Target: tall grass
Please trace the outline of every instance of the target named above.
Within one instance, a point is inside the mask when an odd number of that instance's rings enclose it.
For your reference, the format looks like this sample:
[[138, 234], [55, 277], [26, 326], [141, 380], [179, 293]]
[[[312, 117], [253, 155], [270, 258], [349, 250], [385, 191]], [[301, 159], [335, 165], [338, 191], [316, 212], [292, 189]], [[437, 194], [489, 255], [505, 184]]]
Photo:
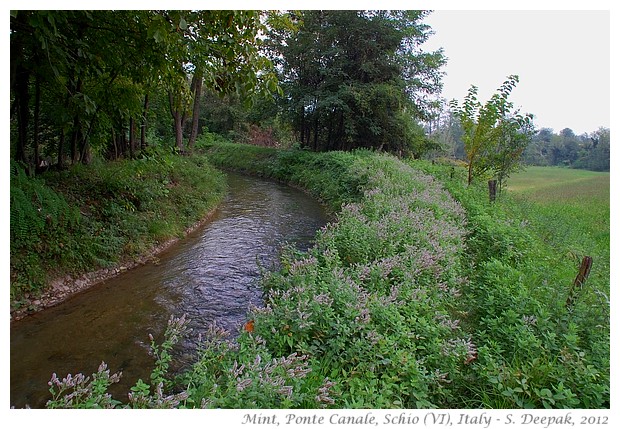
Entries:
[[[586, 255], [593, 257], [593, 267], [582, 300], [593, 305], [601, 304], [603, 309], [609, 306], [610, 283], [610, 173], [599, 173], [579, 170], [542, 167], [530, 168], [526, 171], [517, 175], [511, 180], [510, 195], [514, 197], [514, 209], [522, 216], [526, 216], [539, 237], [560, 257], [568, 259], [573, 267]], [[524, 180], [532, 181], [533, 177], [540, 179], [525, 190], [520, 186]]]

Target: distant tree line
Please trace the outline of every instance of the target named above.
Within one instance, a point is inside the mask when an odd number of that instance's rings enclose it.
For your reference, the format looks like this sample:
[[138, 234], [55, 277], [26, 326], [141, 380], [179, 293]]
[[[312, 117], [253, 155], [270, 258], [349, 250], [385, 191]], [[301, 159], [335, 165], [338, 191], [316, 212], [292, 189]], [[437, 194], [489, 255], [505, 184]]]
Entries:
[[[610, 171], [610, 129], [602, 127], [592, 132], [577, 135], [568, 127], [556, 134], [551, 128], [536, 129], [528, 143], [524, 148], [521, 155], [521, 162], [526, 165], [547, 166], [561, 166], [598, 171]], [[435, 141], [439, 149], [434, 152], [434, 156], [442, 155], [461, 160], [467, 160], [465, 145], [466, 136], [461, 118], [450, 109], [445, 102], [438, 102], [435, 106], [432, 119], [426, 122], [425, 130], [431, 139]]]
[[543, 128], [537, 132], [523, 154], [523, 162], [529, 165], [550, 166], [565, 166], [596, 171], [610, 171], [610, 130], [606, 128], [600, 128], [593, 132], [577, 136], [571, 129], [566, 128], [555, 134], [550, 128]]

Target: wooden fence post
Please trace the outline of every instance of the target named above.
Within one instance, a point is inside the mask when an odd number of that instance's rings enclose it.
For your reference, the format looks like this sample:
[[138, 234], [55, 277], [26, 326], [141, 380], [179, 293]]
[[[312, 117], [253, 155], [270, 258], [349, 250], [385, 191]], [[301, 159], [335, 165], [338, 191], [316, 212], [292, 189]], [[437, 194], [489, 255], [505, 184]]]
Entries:
[[590, 273], [593, 261], [592, 257], [588, 256], [584, 256], [581, 263], [578, 274], [577, 275], [569, 292], [566, 303], [566, 308], [570, 310], [574, 303], [577, 293], [581, 291]]

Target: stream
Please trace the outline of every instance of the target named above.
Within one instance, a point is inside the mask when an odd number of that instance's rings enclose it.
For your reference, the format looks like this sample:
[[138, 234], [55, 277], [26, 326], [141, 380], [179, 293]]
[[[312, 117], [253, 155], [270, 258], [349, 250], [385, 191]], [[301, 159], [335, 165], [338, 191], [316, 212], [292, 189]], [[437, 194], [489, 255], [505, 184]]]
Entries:
[[10, 329], [10, 406], [18, 408], [43, 408], [50, 397], [47, 383], [54, 372], [62, 379], [68, 374], [82, 373], [89, 376], [95, 372], [102, 361], [106, 362], [111, 373], [123, 370], [121, 381], [109, 389], [114, 398], [126, 403], [126, 394], [139, 378], [148, 382], [154, 360], [150, 353], [150, 333], [160, 342], [170, 315], [179, 316], [186, 314], [192, 331], [180, 346], [179, 363], [189, 365], [200, 334], [213, 322], [236, 335], [247, 320], [248, 308], [262, 304], [260, 270], [277, 268], [282, 246], [289, 243], [302, 250], [310, 246], [317, 230], [327, 222], [327, 214], [318, 202], [300, 191], [278, 183], [230, 173], [229, 178], [229, 192], [212, 219], [203, 227], [158, 256], [159, 261], [141, 266], [94, 286], [58, 305], [12, 323]]

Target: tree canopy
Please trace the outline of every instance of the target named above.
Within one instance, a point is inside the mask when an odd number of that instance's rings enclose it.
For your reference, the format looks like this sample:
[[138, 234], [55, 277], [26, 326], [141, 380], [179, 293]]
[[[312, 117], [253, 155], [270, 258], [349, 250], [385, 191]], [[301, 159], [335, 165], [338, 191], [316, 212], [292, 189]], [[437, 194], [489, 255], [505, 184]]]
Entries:
[[[61, 166], [67, 158], [72, 162], [89, 162], [92, 148], [113, 157], [129, 152], [130, 157], [136, 148], [137, 126], [145, 130], [150, 94], [168, 94], [169, 110], [174, 120], [177, 147], [183, 151], [183, 128], [193, 109], [197, 108], [203, 84], [220, 92], [238, 91], [246, 93], [276, 91], [277, 87], [275, 75], [268, 71], [269, 61], [260, 51], [258, 34], [262, 31], [261, 12], [255, 11], [12, 11], [10, 40], [11, 50], [11, 115], [16, 137], [12, 148], [14, 159], [28, 165], [38, 167], [42, 156], [55, 154]], [[193, 127], [189, 142], [191, 147], [197, 129]], [[141, 146], [145, 145], [143, 132]]]
[[318, 150], [346, 149], [365, 147], [420, 154], [427, 141], [416, 121], [426, 117], [429, 96], [441, 90], [441, 67], [446, 61], [441, 50], [430, 53], [423, 52], [419, 46], [431, 35], [430, 28], [421, 22], [428, 13], [423, 11], [304, 11], [292, 17], [300, 24], [295, 29], [271, 32], [273, 60], [277, 63], [282, 85], [287, 95], [283, 102], [303, 146]]

